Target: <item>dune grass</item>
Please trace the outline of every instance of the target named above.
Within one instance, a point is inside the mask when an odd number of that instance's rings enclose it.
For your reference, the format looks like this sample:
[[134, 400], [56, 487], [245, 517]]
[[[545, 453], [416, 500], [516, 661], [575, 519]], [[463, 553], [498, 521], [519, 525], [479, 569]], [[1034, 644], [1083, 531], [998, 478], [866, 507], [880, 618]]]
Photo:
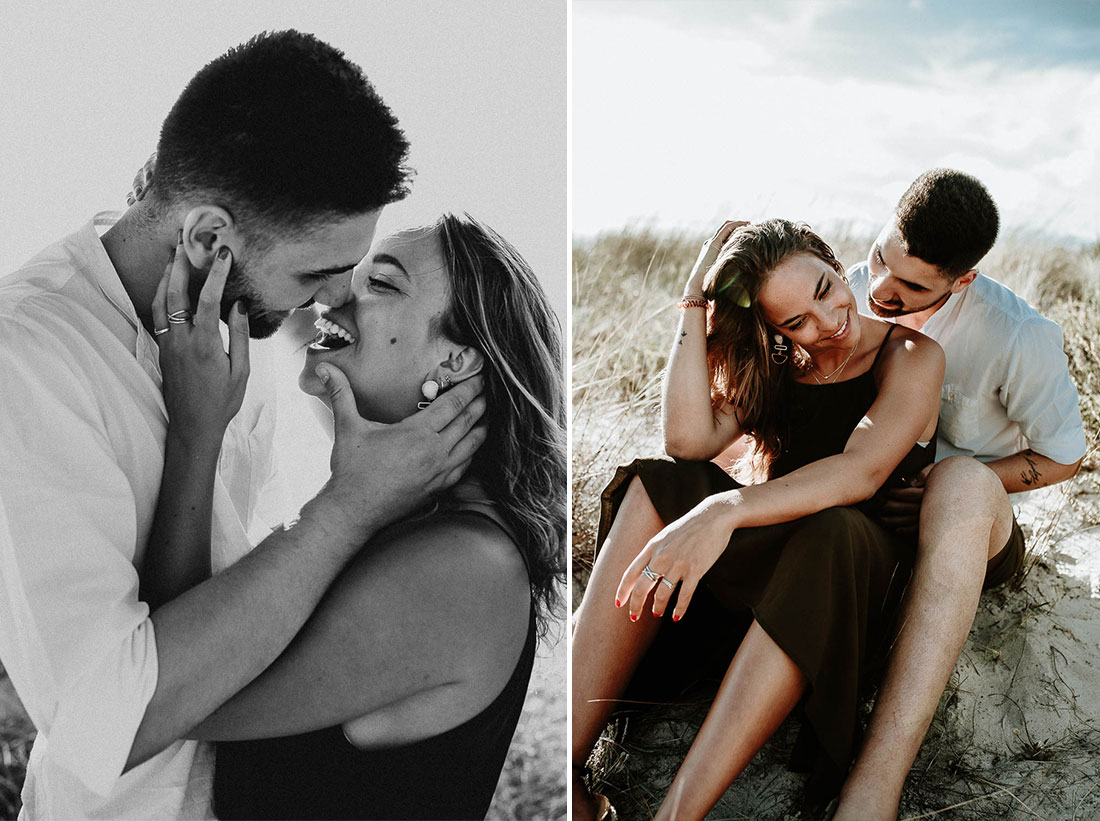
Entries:
[[[575, 243], [573, 253], [573, 421], [572, 466], [574, 576], [583, 580], [590, 565], [595, 531], [596, 497], [622, 454], [633, 456], [660, 450], [659, 411], [661, 378], [677, 317], [675, 305], [704, 235], [664, 233], [642, 228], [602, 234], [594, 239]], [[1100, 337], [1100, 244], [1076, 249], [1041, 236], [1003, 236], [979, 268], [1014, 290], [1063, 328], [1070, 370], [1078, 388], [1090, 448], [1081, 472], [1097, 488], [1096, 471], [1100, 464]], [[841, 233], [824, 235], [846, 268], [864, 259], [874, 237]]]

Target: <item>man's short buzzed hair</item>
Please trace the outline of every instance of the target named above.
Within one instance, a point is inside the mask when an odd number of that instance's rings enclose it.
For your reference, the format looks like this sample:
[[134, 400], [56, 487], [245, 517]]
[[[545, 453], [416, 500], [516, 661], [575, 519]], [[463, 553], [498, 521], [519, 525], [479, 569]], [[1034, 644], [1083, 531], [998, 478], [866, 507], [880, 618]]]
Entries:
[[291, 30], [259, 34], [208, 63], [188, 84], [164, 121], [157, 149], [156, 173], [151, 192], [154, 208], [162, 212], [186, 197], [210, 198], [228, 209], [247, 234], [260, 237], [279, 231], [307, 229], [321, 223], [374, 210], [406, 196], [411, 172], [404, 165], [409, 147], [396, 119], [361, 71], [338, 50], [310, 35]]
[[938, 267], [945, 276], [953, 280], [970, 270], [981, 260], [994, 244], [999, 229], [999, 217], [995, 203], [982, 183], [974, 177], [958, 171], [940, 168], [927, 171], [915, 180], [901, 198], [895, 210], [896, 222], [906, 253]]

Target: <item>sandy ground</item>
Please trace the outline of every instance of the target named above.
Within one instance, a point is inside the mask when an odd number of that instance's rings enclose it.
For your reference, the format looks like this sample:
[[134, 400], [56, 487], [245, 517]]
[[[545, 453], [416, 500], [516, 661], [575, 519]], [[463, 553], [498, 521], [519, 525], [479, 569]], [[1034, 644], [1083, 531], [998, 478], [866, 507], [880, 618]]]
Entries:
[[[1057, 487], [1032, 492], [1016, 510], [1029, 541], [1028, 572], [1019, 590], [1002, 588], [983, 595], [971, 634], [905, 788], [900, 818], [1005, 819], [1100, 819], [1100, 497], [1086, 490], [1090, 481], [1083, 477]], [[624, 820], [651, 818], [706, 711], [708, 693], [693, 703], [650, 709], [614, 723], [595, 752], [598, 787], [609, 795]], [[812, 818], [801, 803], [802, 776], [786, 772], [785, 762], [796, 728], [789, 721], [762, 751], [707, 818], [758, 819]]]

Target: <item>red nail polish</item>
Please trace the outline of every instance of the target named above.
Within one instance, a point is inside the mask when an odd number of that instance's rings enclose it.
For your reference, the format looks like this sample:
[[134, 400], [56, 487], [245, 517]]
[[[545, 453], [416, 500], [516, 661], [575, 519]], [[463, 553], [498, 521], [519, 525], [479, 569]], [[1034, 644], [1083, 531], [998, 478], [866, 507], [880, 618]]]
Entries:
[[674, 613], [671, 619], [675, 622], [679, 620], [680, 618], [680, 614], [676, 613]]
[[621, 607], [621, 602], [617, 597], [615, 600], [615, 606], [618, 607], [616, 608]]
[[635, 614], [631, 613], [630, 615], [630, 619], [632, 622], [636, 622], [638, 620], [638, 616]]

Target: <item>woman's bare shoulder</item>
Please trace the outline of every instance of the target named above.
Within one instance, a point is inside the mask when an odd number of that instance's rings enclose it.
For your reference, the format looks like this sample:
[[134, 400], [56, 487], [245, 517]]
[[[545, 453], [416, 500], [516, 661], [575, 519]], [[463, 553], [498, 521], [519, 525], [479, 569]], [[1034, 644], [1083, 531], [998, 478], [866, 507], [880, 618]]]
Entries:
[[385, 557], [385, 561], [435, 577], [445, 574], [456, 581], [480, 581], [484, 584], [520, 584], [526, 591], [528, 582], [523, 560], [511, 535], [489, 517], [467, 510], [443, 510], [427, 517], [402, 523], [389, 529], [369, 545], [367, 550]]
[[939, 343], [919, 331], [900, 325], [895, 325], [883, 351], [883, 361], [888, 367], [894, 364], [904, 364], [906, 368], [919, 367], [926, 367], [933, 370], [943, 368], [945, 361], [943, 350]]
[[466, 510], [444, 511], [394, 527], [366, 546], [354, 572], [380, 576], [396, 587], [395, 597], [406, 597], [436, 610], [451, 635], [460, 635], [472, 666], [478, 663], [494, 666], [499, 663], [510, 670], [524, 641], [531, 604], [530, 586], [524, 561], [511, 536], [490, 518]]

